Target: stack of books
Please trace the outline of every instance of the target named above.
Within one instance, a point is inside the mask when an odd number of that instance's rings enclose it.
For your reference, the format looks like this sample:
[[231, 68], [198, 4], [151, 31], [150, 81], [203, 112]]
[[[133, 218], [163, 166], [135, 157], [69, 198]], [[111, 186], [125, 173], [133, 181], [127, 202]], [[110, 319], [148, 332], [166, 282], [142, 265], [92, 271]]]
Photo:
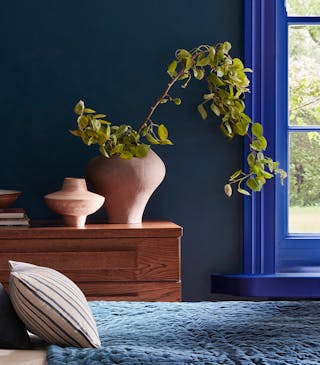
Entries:
[[22, 208], [3, 208], [5, 209], [0, 209], [0, 226], [29, 226], [29, 219], [24, 209]]

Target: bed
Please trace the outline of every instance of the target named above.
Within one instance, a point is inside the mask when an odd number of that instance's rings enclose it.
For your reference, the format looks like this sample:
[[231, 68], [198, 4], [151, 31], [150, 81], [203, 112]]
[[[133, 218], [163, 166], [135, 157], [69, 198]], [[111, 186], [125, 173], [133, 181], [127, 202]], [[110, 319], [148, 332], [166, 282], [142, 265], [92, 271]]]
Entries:
[[150, 364], [179, 364], [268, 365], [309, 365], [320, 364], [320, 302], [314, 301], [248, 302], [229, 302], [169, 303], [125, 302], [91, 302], [90, 305], [97, 324], [103, 347], [96, 349], [83, 349], [50, 345], [47, 350], [47, 365], [74, 365], [123, 364], [127, 365]]

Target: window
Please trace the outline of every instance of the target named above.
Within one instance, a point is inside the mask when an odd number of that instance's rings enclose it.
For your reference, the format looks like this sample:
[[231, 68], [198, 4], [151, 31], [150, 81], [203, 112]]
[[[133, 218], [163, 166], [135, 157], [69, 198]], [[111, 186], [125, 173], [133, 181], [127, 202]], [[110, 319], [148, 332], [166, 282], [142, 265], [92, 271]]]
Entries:
[[319, 20], [315, 18], [305, 17], [309, 14], [320, 14], [320, 4], [319, 0], [306, 1], [302, 2], [298, 0], [287, 0], [288, 26], [288, 118], [289, 164], [288, 168], [290, 176], [289, 189], [288, 233], [313, 233], [320, 234], [320, 179], [317, 179], [320, 175], [320, 85], [320, 25], [315, 25]]
[[286, 109], [285, 125], [279, 127], [285, 129], [285, 143], [279, 146], [279, 158], [286, 163], [289, 176], [287, 185], [283, 192], [279, 191], [278, 196], [285, 200], [284, 209], [278, 212], [285, 217], [284, 221], [279, 223], [279, 230], [277, 240], [278, 259], [277, 266], [279, 272], [320, 272], [320, 192], [318, 188], [320, 172], [320, 44], [320, 2], [316, 0], [287, 0], [285, 5], [287, 12], [283, 21], [285, 23], [284, 42], [287, 46], [282, 57], [288, 68], [283, 82], [287, 84], [286, 100], [284, 102]]
[[320, 116], [320, 0], [279, 0], [245, 0], [245, 65], [253, 69], [251, 84], [252, 93], [246, 104], [247, 110], [253, 121], [260, 121], [264, 127], [264, 133], [268, 141], [268, 154], [280, 162], [281, 167], [290, 172], [284, 188], [279, 182], [266, 185], [261, 193], [253, 194], [250, 199], [244, 199], [243, 274], [227, 275], [212, 274], [212, 291], [245, 296], [290, 297], [320, 297]]
[[248, 273], [320, 272], [320, 0], [246, 0], [246, 61], [253, 67], [251, 115], [254, 120], [261, 120], [267, 132], [267, 137], [271, 142], [270, 151], [290, 175], [284, 188], [277, 184], [266, 189], [261, 196], [256, 196], [249, 202], [245, 202], [245, 217], [249, 217], [245, 225], [244, 271]]

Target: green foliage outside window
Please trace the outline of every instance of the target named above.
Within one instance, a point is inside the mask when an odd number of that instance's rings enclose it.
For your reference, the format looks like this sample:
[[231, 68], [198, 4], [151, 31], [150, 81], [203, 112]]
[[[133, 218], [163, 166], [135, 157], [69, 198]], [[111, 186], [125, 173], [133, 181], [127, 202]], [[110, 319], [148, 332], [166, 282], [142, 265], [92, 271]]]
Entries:
[[[289, 121], [290, 125], [301, 126], [320, 126], [320, 26], [303, 26], [290, 27], [289, 34]], [[289, 167], [290, 201], [290, 206], [305, 206], [320, 205], [320, 134], [315, 131], [310, 132], [290, 132], [290, 163]], [[320, 4], [318, 1], [318, 9], [320, 12]]]

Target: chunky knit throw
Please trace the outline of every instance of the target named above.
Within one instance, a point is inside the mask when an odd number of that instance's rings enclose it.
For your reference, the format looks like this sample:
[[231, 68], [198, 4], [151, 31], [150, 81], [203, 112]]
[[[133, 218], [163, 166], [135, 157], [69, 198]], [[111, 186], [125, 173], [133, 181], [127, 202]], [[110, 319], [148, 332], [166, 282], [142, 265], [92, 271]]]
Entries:
[[131, 365], [165, 364], [240, 365], [311, 365], [320, 364], [320, 302], [312, 301], [296, 301], [292, 302], [221, 302], [175, 303], [115, 302], [91, 302], [90, 305], [97, 324], [102, 344], [102, 348], [92, 349], [82, 349], [67, 347], [49, 346], [47, 359], [49, 365], [108, 365], [112, 364]]

